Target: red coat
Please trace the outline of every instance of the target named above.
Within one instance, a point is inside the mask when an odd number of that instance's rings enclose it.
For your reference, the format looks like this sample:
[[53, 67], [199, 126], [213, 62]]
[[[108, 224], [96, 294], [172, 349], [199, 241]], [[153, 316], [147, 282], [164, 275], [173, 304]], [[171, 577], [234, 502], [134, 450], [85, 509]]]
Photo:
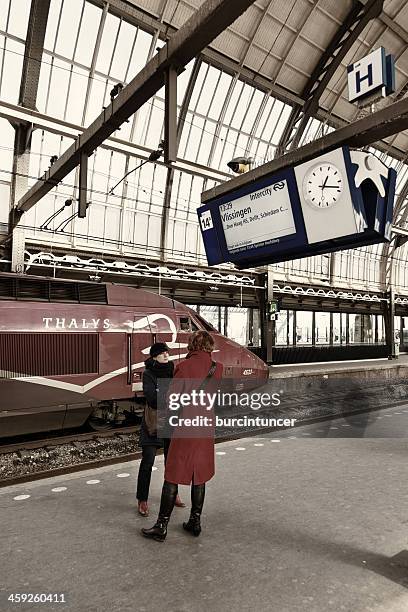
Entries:
[[[174, 436], [171, 441], [165, 468], [165, 481], [177, 484], [201, 484], [211, 479], [215, 473], [214, 450], [214, 435], [208, 436], [208, 429], [205, 437], [186, 438]], [[175, 388], [179, 391], [188, 392], [188, 380], [204, 381], [210, 369], [212, 360], [211, 354], [203, 351], [189, 353], [186, 359], [179, 363], [176, 367], [174, 377]], [[223, 364], [217, 363], [215, 372], [212, 379], [222, 379]], [[210, 378], [205, 387], [205, 392], [213, 391], [217, 388]], [[181, 379], [185, 379], [184, 386], [180, 388]], [[185, 413], [189, 411], [184, 409]]]

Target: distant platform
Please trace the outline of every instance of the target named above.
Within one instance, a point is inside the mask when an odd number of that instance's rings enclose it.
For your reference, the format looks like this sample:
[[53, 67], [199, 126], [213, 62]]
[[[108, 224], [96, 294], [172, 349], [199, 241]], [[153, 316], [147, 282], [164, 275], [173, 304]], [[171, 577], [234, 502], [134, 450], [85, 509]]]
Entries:
[[408, 354], [402, 354], [396, 359], [389, 360], [388, 358], [384, 358], [361, 360], [337, 361], [325, 362], [303, 363], [275, 365], [269, 365], [270, 377], [292, 377], [309, 376], [325, 374], [334, 374], [339, 373], [345, 375], [349, 373], [356, 375], [356, 373], [372, 372], [377, 371], [385, 370], [389, 370], [397, 374], [400, 368], [404, 376], [408, 376]]

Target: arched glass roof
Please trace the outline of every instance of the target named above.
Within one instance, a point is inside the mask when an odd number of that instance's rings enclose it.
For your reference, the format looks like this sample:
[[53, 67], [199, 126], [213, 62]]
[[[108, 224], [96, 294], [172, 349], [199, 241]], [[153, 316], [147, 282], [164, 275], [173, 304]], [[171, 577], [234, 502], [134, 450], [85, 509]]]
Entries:
[[[201, 192], [230, 176], [226, 163], [235, 156], [252, 156], [258, 165], [273, 158], [288, 146], [286, 129], [295, 109], [303, 107], [311, 83], [331, 44], [359, 4], [350, 0], [339, 2], [332, 0], [256, 0], [248, 10], [209, 45], [196, 60], [189, 63], [178, 77], [179, 159], [172, 171], [161, 162], [142, 164], [163, 138], [164, 89], [159, 91], [90, 156], [89, 169], [90, 204], [86, 219], [75, 218], [63, 225], [75, 210], [66, 206], [48, 225], [46, 220], [64, 206], [66, 200], [78, 198], [78, 170], [72, 172], [22, 218], [27, 243], [43, 248], [92, 252], [118, 257], [206, 265], [196, 214]], [[203, 2], [194, 0], [51, 0], [40, 61], [41, 65], [36, 93], [31, 142], [19, 171], [12, 167], [16, 125], [20, 111], [25, 47], [32, 0], [3, 0], [0, 4], [0, 124], [3, 138], [0, 148], [0, 229], [6, 230], [10, 197], [18, 177], [20, 189], [28, 189], [49, 168], [51, 156], [60, 156], [110, 102], [111, 89], [119, 83], [127, 85]], [[404, 0], [385, 0], [377, 17], [368, 21], [332, 74], [299, 136], [299, 146], [357, 118], [359, 111], [346, 100], [346, 65], [381, 45], [396, 56], [397, 90], [392, 99], [403, 97], [408, 80], [408, 9]], [[389, 253], [381, 244], [371, 247], [274, 265], [276, 277], [306, 283], [328, 283], [377, 290], [384, 289], [384, 262]], [[404, 131], [378, 144], [374, 151], [398, 170], [397, 200], [408, 179], [408, 169], [405, 163], [408, 149], [407, 135]], [[406, 245], [394, 253], [396, 279], [402, 292], [408, 289], [405, 271]], [[136, 168], [111, 194], [112, 187], [131, 169]]]

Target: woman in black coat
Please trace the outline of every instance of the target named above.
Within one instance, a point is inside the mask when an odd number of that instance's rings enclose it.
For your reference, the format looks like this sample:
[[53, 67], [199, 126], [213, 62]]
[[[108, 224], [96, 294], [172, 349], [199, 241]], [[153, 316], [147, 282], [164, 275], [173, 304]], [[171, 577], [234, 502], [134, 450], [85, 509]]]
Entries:
[[[138, 502], [138, 512], [143, 516], [148, 516], [149, 510], [147, 503], [149, 492], [152, 469], [158, 448], [164, 447], [165, 461], [166, 459], [170, 440], [157, 437], [157, 431], [152, 436], [148, 431], [143, 415], [139, 443], [142, 448], [142, 458], [139, 469], [136, 495]], [[157, 401], [158, 379], [166, 379], [170, 380], [173, 376], [174, 370], [174, 364], [169, 359], [168, 346], [164, 343], [154, 343], [150, 350], [150, 358], [146, 360], [143, 375], [143, 392], [147, 402], [152, 409], [157, 410]], [[181, 507], [185, 506], [178, 497], [176, 501], [176, 505]], [[161, 393], [165, 393], [165, 390], [161, 389]]]

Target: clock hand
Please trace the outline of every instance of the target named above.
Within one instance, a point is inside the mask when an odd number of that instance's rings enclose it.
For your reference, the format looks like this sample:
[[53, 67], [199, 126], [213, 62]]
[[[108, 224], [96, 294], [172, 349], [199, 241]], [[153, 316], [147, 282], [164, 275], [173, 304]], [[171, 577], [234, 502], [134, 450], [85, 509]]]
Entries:
[[333, 188], [340, 189], [338, 185], [326, 185], [325, 189], [326, 188]]
[[319, 186], [320, 189], [321, 187], [322, 191], [325, 187], [328, 179], [328, 177], [327, 175], [324, 181], [323, 185]]

